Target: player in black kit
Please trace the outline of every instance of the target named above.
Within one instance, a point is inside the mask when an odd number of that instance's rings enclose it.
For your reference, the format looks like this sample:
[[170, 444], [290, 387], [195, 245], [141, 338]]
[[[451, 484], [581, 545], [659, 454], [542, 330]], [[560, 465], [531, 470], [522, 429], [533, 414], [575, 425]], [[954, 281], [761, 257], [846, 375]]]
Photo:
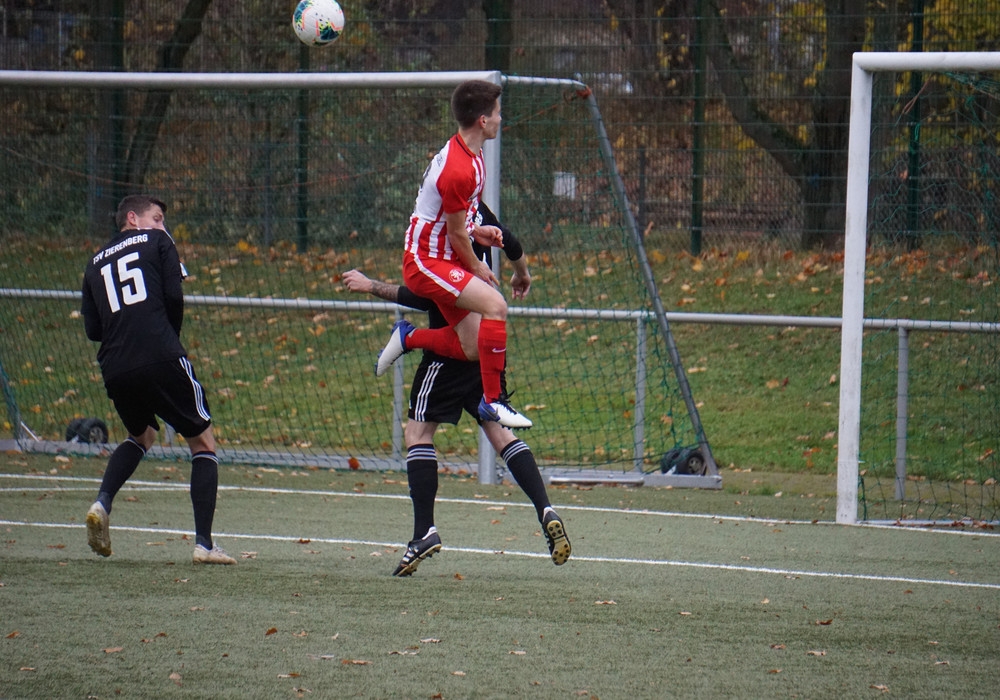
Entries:
[[85, 270], [82, 293], [82, 310], [87, 338], [101, 343], [97, 355], [108, 394], [129, 435], [113, 452], [106, 467], [98, 497], [86, 516], [89, 547], [104, 558], [112, 554], [108, 522], [114, 498], [155, 441], [159, 416], [187, 440], [192, 456], [190, 495], [194, 512], [196, 540], [192, 561], [197, 564], [236, 564], [235, 560], [211, 540], [218, 485], [218, 462], [206, 398], [179, 337], [183, 316], [182, 278], [184, 274], [174, 242], [164, 226], [166, 204], [148, 195], [127, 195], [119, 204], [115, 219], [120, 232], [92, 257]]
[[[413, 538], [392, 575], [400, 577], [411, 576], [422, 561], [441, 550], [442, 543], [434, 522], [434, 506], [438, 485], [438, 464], [433, 439], [439, 423], [457, 424], [464, 410], [479, 423], [494, 449], [504, 460], [510, 473], [534, 506], [553, 561], [557, 565], [563, 565], [570, 557], [571, 547], [563, 522], [549, 502], [544, 484], [531, 449], [508, 428], [495, 421], [484, 421], [479, 417], [478, 405], [483, 393], [479, 363], [446, 358], [425, 350], [413, 380], [404, 435], [407, 450], [406, 467], [414, 518]], [[369, 293], [377, 297], [416, 309], [428, 311], [430, 328], [442, 327], [448, 323], [433, 302], [418, 296], [406, 287], [371, 280], [357, 270], [350, 270], [342, 278], [350, 291]], [[530, 279], [520, 243], [508, 229], [500, 224], [487, 206], [479, 204], [480, 225], [496, 225], [502, 232], [504, 252], [516, 267], [511, 289], [515, 298], [525, 296], [530, 288]], [[476, 256], [491, 264], [491, 248], [473, 243]]]

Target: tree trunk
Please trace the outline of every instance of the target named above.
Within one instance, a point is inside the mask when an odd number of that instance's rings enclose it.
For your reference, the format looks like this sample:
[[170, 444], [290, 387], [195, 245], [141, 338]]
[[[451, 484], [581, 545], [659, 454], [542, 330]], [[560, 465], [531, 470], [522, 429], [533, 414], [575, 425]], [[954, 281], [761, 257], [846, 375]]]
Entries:
[[[89, 167], [88, 200], [89, 227], [96, 233], [109, 235], [115, 230], [113, 215], [124, 191], [122, 172], [124, 153], [122, 122], [124, 110], [124, 91], [120, 89], [96, 91], [97, 116], [90, 130], [87, 143]], [[124, 66], [123, 49], [124, 44], [123, 29], [124, 0], [96, 0], [92, 18], [94, 43], [91, 48], [94, 68], [101, 71], [122, 71]]]
[[[165, 117], [172, 95], [172, 90], [151, 90], [147, 94], [129, 150], [126, 172], [128, 187], [132, 190], [141, 190], [143, 186], [160, 128]], [[182, 68], [185, 57], [195, 39], [200, 35], [203, 20], [212, 0], [189, 0], [173, 34], [159, 50], [157, 71], [178, 71]]]
[[772, 156], [786, 174], [798, 183], [804, 209], [804, 226], [801, 239], [801, 248], [833, 247], [843, 232], [845, 175], [849, 128], [850, 89], [853, 53], [863, 48], [866, 0], [828, 0], [823, 4], [827, 29], [824, 65], [819, 74], [811, 104], [813, 138], [806, 144], [795, 138], [786, 126], [771, 119], [757, 102], [745, 81], [747, 70], [739, 63], [728, 37], [720, 9], [720, 0], [711, 0], [707, 18], [709, 54], [730, 111], [745, 133]]

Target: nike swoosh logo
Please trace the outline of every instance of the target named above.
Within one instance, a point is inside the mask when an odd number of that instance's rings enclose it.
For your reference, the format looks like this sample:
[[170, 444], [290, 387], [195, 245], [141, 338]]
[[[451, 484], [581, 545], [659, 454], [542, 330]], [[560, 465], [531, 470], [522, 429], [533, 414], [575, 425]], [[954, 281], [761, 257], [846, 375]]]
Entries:
[[492, 351], [494, 353], [504, 353], [506, 350], [505, 346], [504, 348], [493, 348]]

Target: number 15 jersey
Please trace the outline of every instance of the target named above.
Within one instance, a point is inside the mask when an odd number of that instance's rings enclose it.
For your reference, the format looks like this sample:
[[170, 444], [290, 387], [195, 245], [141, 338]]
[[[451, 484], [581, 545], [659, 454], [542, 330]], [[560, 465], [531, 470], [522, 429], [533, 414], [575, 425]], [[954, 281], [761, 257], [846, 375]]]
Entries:
[[91, 258], [84, 273], [81, 310], [88, 339], [101, 342], [97, 357], [105, 380], [156, 363], [174, 360], [186, 354], [179, 337], [183, 317], [182, 270], [174, 242], [167, 232], [159, 229], [121, 231]]

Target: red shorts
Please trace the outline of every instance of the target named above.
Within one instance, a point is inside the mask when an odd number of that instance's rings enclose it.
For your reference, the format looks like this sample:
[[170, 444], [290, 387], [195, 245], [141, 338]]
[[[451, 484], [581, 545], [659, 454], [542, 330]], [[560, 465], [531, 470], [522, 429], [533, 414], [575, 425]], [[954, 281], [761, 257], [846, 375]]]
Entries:
[[409, 253], [404, 253], [403, 266], [403, 277], [405, 285], [417, 295], [434, 301], [450, 326], [454, 327], [466, 317], [470, 312], [455, 306], [458, 297], [474, 277], [473, 273], [453, 261], [417, 258]]

